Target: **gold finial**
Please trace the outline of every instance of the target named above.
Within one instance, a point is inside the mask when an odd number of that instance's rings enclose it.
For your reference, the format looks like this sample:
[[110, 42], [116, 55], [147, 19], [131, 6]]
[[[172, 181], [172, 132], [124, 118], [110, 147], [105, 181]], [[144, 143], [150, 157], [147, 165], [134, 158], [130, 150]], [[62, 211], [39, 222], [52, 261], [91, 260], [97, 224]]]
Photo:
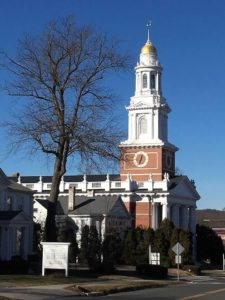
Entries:
[[152, 22], [150, 19], [146, 25], [147, 29], [147, 43], [150, 44], [150, 27], [152, 26]]
[[152, 44], [150, 40], [150, 28], [152, 25], [152, 21], [149, 20], [147, 24], [146, 23], [147, 31], [147, 40], [146, 44], [142, 47], [141, 52], [143, 54], [148, 54], [153, 53], [157, 54], [157, 50], [156, 49]]

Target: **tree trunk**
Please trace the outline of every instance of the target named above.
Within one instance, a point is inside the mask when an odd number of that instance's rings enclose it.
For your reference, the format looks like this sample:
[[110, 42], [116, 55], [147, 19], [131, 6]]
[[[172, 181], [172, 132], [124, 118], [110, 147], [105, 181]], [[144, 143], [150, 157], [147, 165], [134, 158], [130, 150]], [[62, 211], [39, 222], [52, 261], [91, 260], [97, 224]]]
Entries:
[[53, 176], [52, 181], [50, 196], [48, 205], [47, 216], [45, 226], [45, 233], [46, 241], [49, 242], [56, 242], [57, 240], [56, 224], [56, 220], [55, 220], [57, 204], [59, 192], [59, 188], [61, 179], [65, 172], [64, 159], [60, 159], [59, 157], [56, 157], [54, 168], [54, 172]]

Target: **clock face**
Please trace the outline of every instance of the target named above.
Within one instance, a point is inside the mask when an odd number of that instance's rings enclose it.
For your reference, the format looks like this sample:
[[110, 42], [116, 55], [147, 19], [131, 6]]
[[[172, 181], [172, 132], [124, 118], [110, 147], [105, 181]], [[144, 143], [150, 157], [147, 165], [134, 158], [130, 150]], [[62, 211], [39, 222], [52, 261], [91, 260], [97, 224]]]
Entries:
[[135, 165], [135, 166], [139, 167], [143, 167], [147, 165], [148, 161], [148, 157], [147, 153], [140, 151], [141, 152], [137, 152], [134, 156], [133, 161]]

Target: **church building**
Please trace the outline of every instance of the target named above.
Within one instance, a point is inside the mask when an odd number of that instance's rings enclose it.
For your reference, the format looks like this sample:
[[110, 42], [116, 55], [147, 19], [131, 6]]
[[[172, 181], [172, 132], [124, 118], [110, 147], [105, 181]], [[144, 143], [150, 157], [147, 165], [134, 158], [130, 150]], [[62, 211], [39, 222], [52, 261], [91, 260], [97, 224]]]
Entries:
[[[69, 196], [71, 188], [75, 189], [73, 208], [67, 213], [76, 215], [76, 197], [97, 198], [99, 202], [101, 197], [103, 202], [106, 196], [108, 199], [118, 197], [122, 200], [129, 213], [131, 226], [141, 226], [145, 228], [152, 227], [150, 228], [157, 229], [161, 221], [166, 218], [170, 219], [176, 226], [185, 229], [190, 229], [194, 234], [195, 230], [195, 216], [196, 202], [200, 197], [193, 182], [189, 180], [187, 176], [177, 176], [175, 170], [175, 156], [178, 148], [169, 142], [168, 137], [168, 116], [171, 110], [163, 94], [161, 85], [163, 69], [159, 62], [157, 51], [150, 40], [148, 26], [148, 34], [146, 43], [141, 49], [139, 61], [135, 68], [135, 90], [134, 95], [126, 109], [128, 113], [128, 138], [119, 144], [122, 154], [120, 165], [120, 174], [93, 175], [84, 175], [64, 176], [60, 185], [60, 196]], [[17, 180], [20, 183], [34, 191], [34, 199], [47, 199], [50, 193], [51, 185], [51, 176], [19, 176]], [[68, 202], [68, 210], [70, 210], [71, 202], [71, 198]]]

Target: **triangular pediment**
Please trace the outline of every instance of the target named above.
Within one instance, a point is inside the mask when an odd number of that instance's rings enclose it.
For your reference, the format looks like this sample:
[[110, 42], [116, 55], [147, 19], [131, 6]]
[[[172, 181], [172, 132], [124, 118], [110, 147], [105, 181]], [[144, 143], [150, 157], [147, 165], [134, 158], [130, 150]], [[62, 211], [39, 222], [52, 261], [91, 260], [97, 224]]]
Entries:
[[21, 224], [28, 223], [32, 221], [32, 219], [22, 211], [1, 211], [0, 220], [0, 224]]
[[12, 219], [14, 223], [15, 222], [30, 222], [31, 220], [28, 215], [26, 215], [22, 210], [16, 217]]
[[7, 186], [9, 183], [9, 181], [7, 177], [1, 168], [0, 169], [0, 185]]
[[142, 107], [147, 105], [142, 101], [140, 101], [134, 104], [136, 105], [133, 106], [138, 107]]
[[119, 197], [111, 209], [109, 213], [110, 215], [114, 215], [118, 217], [129, 217], [129, 214], [121, 198]]
[[195, 188], [193, 184], [188, 178], [187, 176], [180, 176], [176, 178], [171, 180], [170, 187], [170, 196], [182, 199], [193, 200], [197, 201], [198, 200], [200, 199], [200, 196]]

